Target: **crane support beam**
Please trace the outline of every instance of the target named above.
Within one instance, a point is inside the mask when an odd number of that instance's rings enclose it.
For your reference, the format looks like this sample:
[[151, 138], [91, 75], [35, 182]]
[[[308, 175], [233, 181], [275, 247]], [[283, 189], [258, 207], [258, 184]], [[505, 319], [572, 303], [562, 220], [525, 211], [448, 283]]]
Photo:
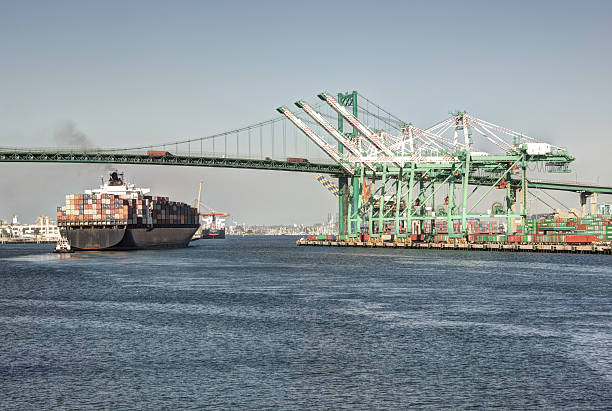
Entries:
[[[539, 189], [563, 191], [580, 192], [592, 193], [607, 194], [612, 194], [612, 187], [590, 184], [563, 182], [550, 182], [534, 180], [527, 180], [527, 184], [529, 188], [535, 188]], [[520, 185], [520, 181], [516, 183]]]
[[344, 162], [339, 152], [332, 146], [327, 143], [313, 131], [300, 119], [293, 114], [288, 108], [282, 106], [276, 109], [284, 115], [318, 146], [324, 151], [335, 161], [342, 166], [345, 170], [351, 174], [355, 173], [354, 168], [348, 164]]
[[[396, 154], [385, 145], [382, 136], [377, 135], [355, 117], [343, 106], [339, 104], [337, 100], [333, 98], [330, 94], [323, 92], [318, 95], [319, 98], [324, 101], [351, 124], [362, 136], [381, 152], [390, 158], [395, 158]], [[391, 163], [398, 167], [403, 167], [403, 163], [392, 159]]]
[[[362, 154], [355, 143], [347, 138], [335, 128], [308, 104], [305, 101], [301, 100], [295, 103], [295, 105], [303, 110], [324, 129], [337, 141], [349, 150], [355, 157], [361, 157]], [[373, 171], [377, 171], [377, 167], [370, 162], [365, 161], [361, 162]]]

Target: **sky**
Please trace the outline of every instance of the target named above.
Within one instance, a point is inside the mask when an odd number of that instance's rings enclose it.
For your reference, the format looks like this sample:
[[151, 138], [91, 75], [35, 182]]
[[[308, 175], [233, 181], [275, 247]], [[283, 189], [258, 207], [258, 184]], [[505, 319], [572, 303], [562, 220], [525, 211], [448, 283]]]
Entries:
[[[0, 1], [0, 147], [51, 147], [67, 143], [59, 138], [66, 129], [83, 134], [97, 147], [135, 146], [210, 135], [276, 117], [275, 107], [303, 98], [311, 100], [324, 89], [335, 93], [355, 89], [395, 114], [423, 128], [447, 117], [450, 110], [462, 109], [487, 120], [567, 148], [576, 159], [570, 179], [612, 185], [611, 168], [612, 150], [607, 122], [612, 111], [611, 1], [416, 2], [362, 1], [319, 2], [93, 1]], [[204, 180], [204, 201], [215, 208], [230, 212], [236, 221], [252, 224], [288, 224], [321, 222], [337, 210], [336, 201], [310, 174], [226, 169], [147, 166], [119, 166], [133, 182], [178, 200], [193, 202], [200, 180]], [[77, 193], [97, 185], [109, 167], [95, 165], [35, 164], [0, 163], [0, 219], [18, 214], [23, 221], [33, 221], [40, 213], [53, 215], [67, 193]], [[577, 194], [566, 199], [577, 207]]]

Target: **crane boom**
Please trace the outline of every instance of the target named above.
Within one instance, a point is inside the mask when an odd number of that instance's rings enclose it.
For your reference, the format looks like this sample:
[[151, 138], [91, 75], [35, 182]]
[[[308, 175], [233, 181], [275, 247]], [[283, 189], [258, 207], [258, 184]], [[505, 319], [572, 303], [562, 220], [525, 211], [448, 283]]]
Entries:
[[[380, 151], [389, 157], [396, 157], [396, 155], [384, 142], [381, 136], [377, 135], [366, 126], [354, 117], [345, 107], [340, 104], [327, 92], [322, 92], [317, 96], [329, 105], [339, 114], [343, 117], [362, 135]], [[397, 160], [393, 160], [392, 163], [398, 167], [403, 167], [403, 162]]]
[[[319, 124], [335, 139], [344, 146], [355, 156], [361, 156], [360, 150], [354, 142], [348, 139], [334, 127], [317, 112], [308, 104], [305, 101], [301, 100], [295, 103], [296, 106], [302, 109], [314, 120]], [[377, 171], [377, 168], [370, 162], [362, 162], [373, 171]]]
[[200, 182], [198, 194], [197, 200], [195, 205], [195, 209], [196, 207], [199, 213], [200, 208], [201, 198], [202, 188], [203, 182], [201, 179]]
[[293, 123], [317, 145], [324, 151], [334, 160], [338, 163], [347, 171], [351, 174], [355, 174], [355, 169], [343, 161], [339, 152], [332, 146], [326, 142], [307, 126], [306, 126], [302, 120], [297, 117], [285, 106], [281, 106], [276, 110], [284, 115]]

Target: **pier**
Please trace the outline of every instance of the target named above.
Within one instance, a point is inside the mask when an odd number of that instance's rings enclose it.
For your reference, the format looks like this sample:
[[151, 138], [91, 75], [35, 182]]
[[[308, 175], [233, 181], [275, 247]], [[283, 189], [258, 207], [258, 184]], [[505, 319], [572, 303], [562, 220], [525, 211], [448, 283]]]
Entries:
[[512, 244], [508, 243], [477, 243], [455, 242], [444, 243], [434, 242], [390, 241], [362, 241], [344, 240], [340, 241], [324, 240], [310, 240], [302, 238], [296, 241], [296, 246], [318, 246], [341, 247], [384, 248], [409, 249], [461, 250], [469, 251], [523, 252], [550, 253], [593, 254], [612, 254], [612, 244], [608, 243], [600, 244], [584, 244], [580, 245], [560, 244], [526, 244], [516, 243]]

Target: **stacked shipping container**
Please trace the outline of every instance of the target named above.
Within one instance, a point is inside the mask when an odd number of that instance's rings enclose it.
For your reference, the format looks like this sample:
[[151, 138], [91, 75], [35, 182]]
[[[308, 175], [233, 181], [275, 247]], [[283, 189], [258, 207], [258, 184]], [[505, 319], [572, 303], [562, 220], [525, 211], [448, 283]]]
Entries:
[[536, 220], [532, 219], [526, 220], [524, 227], [518, 226], [516, 236], [509, 236], [509, 241], [522, 242], [526, 242], [521, 237], [532, 237], [528, 242], [545, 243], [590, 243], [604, 241], [612, 241], [612, 217], [601, 215], [590, 215], [580, 218], [549, 218]]
[[71, 194], [66, 196], [66, 205], [57, 208], [57, 220], [59, 226], [104, 226], [113, 225], [146, 226], [189, 225], [198, 224], [199, 220], [196, 209], [184, 203], [169, 201], [167, 197], [149, 196], [134, 193], [123, 195], [103, 193], [93, 193], [91, 194]]
[[[524, 226], [519, 225], [513, 235], [506, 235], [505, 226], [502, 222], [494, 220], [483, 221], [479, 220], [467, 220], [467, 241], [475, 243], [557, 243], [586, 244], [600, 242], [612, 242], [612, 215], [590, 215], [582, 218], [559, 218], [527, 219]], [[423, 234], [413, 234], [408, 237], [413, 241], [424, 241], [445, 242], [454, 236], [449, 236], [447, 220], [423, 221]], [[381, 238], [390, 236], [394, 237], [395, 231], [393, 222], [387, 222]], [[453, 221], [453, 232], [461, 236], [461, 221]], [[363, 234], [359, 237], [368, 242], [371, 237], [367, 234]]]
[[[503, 232], [503, 226], [497, 221], [467, 220], [467, 229], [469, 234], [495, 234]], [[446, 220], [436, 220], [434, 225], [436, 234], [448, 234], [448, 224]], [[424, 233], [432, 233], [432, 221], [425, 221], [423, 229]], [[461, 222], [456, 220], [453, 224], [453, 233], [461, 232]]]

